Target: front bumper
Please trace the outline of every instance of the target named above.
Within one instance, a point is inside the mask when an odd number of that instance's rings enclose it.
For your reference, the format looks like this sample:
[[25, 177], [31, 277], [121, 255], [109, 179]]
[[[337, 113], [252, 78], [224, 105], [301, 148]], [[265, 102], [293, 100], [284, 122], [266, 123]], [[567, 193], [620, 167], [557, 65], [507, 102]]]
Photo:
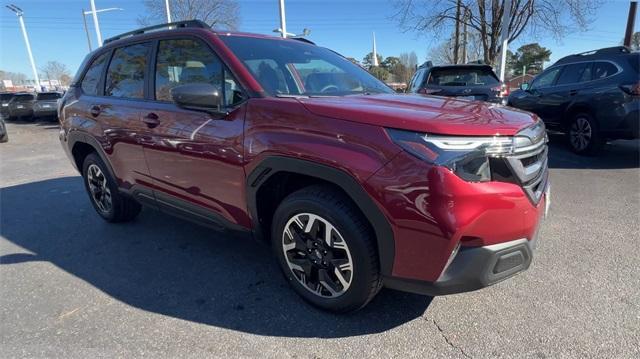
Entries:
[[437, 281], [430, 282], [394, 277], [384, 277], [384, 285], [389, 288], [425, 295], [445, 295], [471, 291], [486, 287], [511, 277], [529, 268], [532, 260], [537, 238], [537, 236], [530, 240], [525, 238], [487, 246], [466, 248], [461, 249]]

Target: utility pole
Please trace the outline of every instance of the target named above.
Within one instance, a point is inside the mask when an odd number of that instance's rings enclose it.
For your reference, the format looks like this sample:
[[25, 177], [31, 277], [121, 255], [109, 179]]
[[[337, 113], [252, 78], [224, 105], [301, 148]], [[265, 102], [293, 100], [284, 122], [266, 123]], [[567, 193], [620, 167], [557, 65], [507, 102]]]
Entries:
[[280, 25], [281, 33], [281, 34], [283, 38], [287, 37], [286, 25], [285, 8], [284, 0], [279, 0]]
[[30, 44], [26, 29], [23, 18], [23, 11], [15, 5], [11, 4], [6, 6], [9, 9], [14, 12], [17, 16], [20, 24], [27, 50], [36, 85], [35, 87], [37, 92], [40, 91], [40, 82], [37, 70], [32, 53]]
[[167, 19], [167, 23], [171, 23], [172, 22], [171, 17], [170, 9], [169, 0], [165, 0], [166, 13]]
[[465, 9], [464, 15], [463, 28], [463, 35], [462, 56], [462, 63], [465, 64], [468, 62], [467, 54], [468, 38], [468, 32], [467, 25], [469, 21], [469, 17], [470, 17], [468, 9]]
[[95, 0], [90, 0], [91, 8], [91, 12], [93, 17], [94, 25], [97, 37], [98, 45], [98, 47], [101, 47], [103, 43], [102, 42], [101, 32], [100, 31], [98, 19], [95, 4]]
[[453, 53], [454, 60], [454, 64], [458, 64], [459, 60], [459, 50], [460, 40], [459, 42], [460, 34], [460, 14], [461, 0], [457, 0], [456, 9], [456, 18], [455, 29], [454, 50], [454, 55]]
[[504, 82], [505, 78], [506, 68], [506, 58], [508, 49], [509, 31], [509, 27], [511, 15], [511, 0], [505, 0], [503, 7], [503, 14], [501, 32], [501, 52], [500, 75], [500, 81]]
[[635, 20], [637, 9], [637, 0], [631, 0], [630, 4], [628, 17], [626, 30], [624, 40], [624, 46], [630, 47], [632, 39], [635, 24]]
[[87, 38], [89, 51], [92, 51], [92, 47], [87, 25], [86, 18], [85, 10], [83, 9], [82, 8], [82, 13], [84, 28]]

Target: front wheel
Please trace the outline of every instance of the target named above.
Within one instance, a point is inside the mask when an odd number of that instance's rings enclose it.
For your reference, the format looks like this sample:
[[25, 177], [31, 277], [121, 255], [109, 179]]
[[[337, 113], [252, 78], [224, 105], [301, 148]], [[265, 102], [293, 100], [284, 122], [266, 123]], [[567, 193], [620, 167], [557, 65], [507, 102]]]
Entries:
[[381, 286], [377, 252], [374, 244], [375, 239], [367, 222], [348, 197], [330, 187], [320, 186], [311, 186], [295, 192], [286, 197], [273, 215], [272, 238], [273, 249], [286, 278], [295, 291], [307, 301], [320, 308], [335, 312], [347, 312], [362, 308], [376, 295]]
[[583, 155], [596, 155], [602, 146], [602, 141], [599, 134], [597, 125], [594, 119], [589, 115], [585, 113], [581, 113], [574, 116], [569, 126], [567, 133], [569, 144], [575, 153]]

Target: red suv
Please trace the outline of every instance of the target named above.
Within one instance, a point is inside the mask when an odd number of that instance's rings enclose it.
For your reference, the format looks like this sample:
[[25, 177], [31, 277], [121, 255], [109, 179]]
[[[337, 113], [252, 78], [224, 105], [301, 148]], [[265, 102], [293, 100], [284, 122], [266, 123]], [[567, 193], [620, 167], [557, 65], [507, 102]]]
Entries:
[[547, 142], [544, 125], [535, 115], [481, 102], [397, 94], [361, 68], [332, 51], [300, 39], [284, 39], [252, 34], [216, 32], [201, 22], [189, 21], [138, 30], [106, 41], [105, 45], [87, 56], [71, 87], [60, 103], [61, 143], [82, 176], [96, 213], [111, 223], [133, 220], [144, 205], [217, 228], [253, 233], [255, 239], [268, 241], [289, 283], [300, 296], [319, 307], [339, 313], [362, 308], [383, 286], [432, 296], [480, 289], [529, 268], [540, 223], [548, 204]]

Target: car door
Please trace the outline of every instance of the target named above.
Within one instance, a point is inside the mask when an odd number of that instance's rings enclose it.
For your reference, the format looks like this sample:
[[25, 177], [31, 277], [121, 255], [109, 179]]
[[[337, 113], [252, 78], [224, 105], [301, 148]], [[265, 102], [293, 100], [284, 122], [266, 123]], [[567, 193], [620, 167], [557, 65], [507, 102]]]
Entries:
[[[154, 44], [155, 58], [152, 68], [154, 84], [142, 115], [150, 130], [150, 136], [145, 146], [144, 152], [154, 184], [156, 201], [164, 209], [179, 215], [185, 215], [209, 222], [218, 222], [221, 218], [233, 224], [249, 226], [250, 220], [246, 213], [245, 178], [243, 167], [243, 133], [245, 109], [245, 97], [243, 91], [212, 49], [203, 41], [197, 38], [163, 38]], [[229, 113], [225, 116], [181, 108], [172, 101], [170, 90], [178, 85], [205, 83], [219, 87], [223, 100], [223, 106]]]
[[560, 125], [564, 118], [564, 114], [569, 106], [578, 98], [579, 93], [584, 85], [581, 83], [583, 74], [587, 74], [589, 78], [591, 66], [590, 62], [579, 62], [576, 63], [564, 65], [561, 70], [554, 85], [549, 87], [544, 90], [544, 95], [541, 99], [541, 104], [545, 106], [541, 111], [546, 122], [551, 125]]
[[138, 104], [144, 97], [145, 67], [149, 58], [151, 45], [142, 43], [106, 51], [93, 58], [91, 63], [87, 68], [77, 89], [77, 100], [65, 105], [67, 120], [76, 123], [75, 125], [95, 140], [94, 144], [101, 147], [113, 171], [119, 186], [125, 189], [131, 190], [151, 185], [142, 147], [137, 136], [145, 129], [140, 121]]
[[542, 118], [545, 122], [553, 116], [547, 107], [552, 101], [546, 96], [554, 90], [552, 88], [563, 66], [556, 66], [545, 71], [536, 77], [531, 84], [526, 90], [515, 93], [510, 99], [511, 105], [518, 108], [535, 113]]

